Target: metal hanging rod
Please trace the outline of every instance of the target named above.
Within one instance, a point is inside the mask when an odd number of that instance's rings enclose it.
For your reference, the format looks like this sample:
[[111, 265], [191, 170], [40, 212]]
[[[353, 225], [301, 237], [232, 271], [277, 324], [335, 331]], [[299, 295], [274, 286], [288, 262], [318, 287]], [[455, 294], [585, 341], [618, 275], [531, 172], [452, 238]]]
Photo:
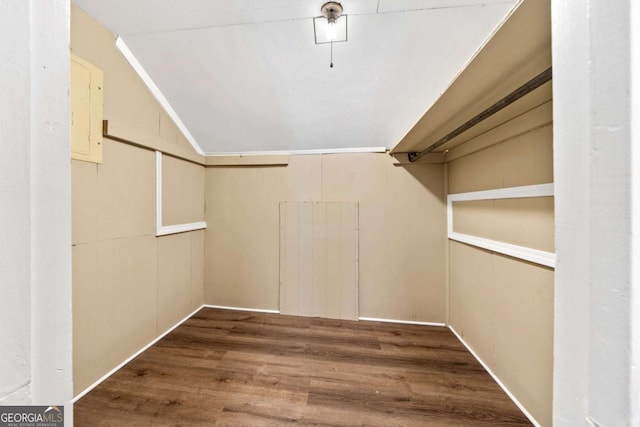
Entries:
[[425, 149], [419, 152], [408, 152], [408, 161], [414, 162], [423, 156], [433, 151], [469, 129], [473, 127], [517, 100], [541, 86], [552, 79], [552, 68], [550, 67], [524, 84], [477, 115], [466, 122]]

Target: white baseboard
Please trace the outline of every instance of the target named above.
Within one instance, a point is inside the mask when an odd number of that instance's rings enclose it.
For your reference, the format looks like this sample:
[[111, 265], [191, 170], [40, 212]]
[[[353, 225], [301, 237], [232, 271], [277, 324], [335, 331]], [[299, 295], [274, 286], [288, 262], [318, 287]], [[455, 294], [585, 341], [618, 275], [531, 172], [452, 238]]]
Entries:
[[118, 365], [94, 383], [81, 392], [72, 399], [71, 404], [76, 402], [119, 370], [127, 364], [160, 340], [202, 309], [205, 306], [200, 306], [195, 310], [184, 318], [171, 327], [159, 336], [142, 348]]
[[94, 383], [81, 392], [72, 399], [70, 403], [75, 403], [127, 364], [167, 335], [203, 308], [215, 308], [229, 310], [247, 311], [279, 314], [279, 310], [269, 310], [233, 307], [210, 305], [203, 304], [191, 313], [178, 322], [152, 341], [122, 362]]
[[526, 409], [510, 391], [500, 380], [492, 371], [489, 367], [475, 352], [464, 340], [455, 330], [450, 324], [449, 328], [452, 332], [458, 339], [475, 358], [496, 382], [508, 396], [532, 423], [535, 427], [542, 427], [536, 420]]
[[[229, 310], [254, 312], [275, 314], [279, 314], [280, 310], [273, 310], [225, 306], [203, 304], [142, 348], [122, 362], [98, 380], [74, 397], [71, 401], [72, 405], [87, 394], [111, 376], [160, 340], [198, 312], [203, 308], [209, 308]], [[452, 326], [448, 326], [450, 330], [476, 359], [517, 406], [536, 427], [540, 427], [540, 425], [498, 378], [484, 362], [455, 330]], [[445, 323], [431, 322], [411, 321], [392, 319], [373, 318], [365, 317], [359, 317], [358, 320], [365, 321], [370, 321], [427, 326], [445, 327]]]
[[260, 309], [252, 308], [239, 307], [225, 306], [213, 305], [205, 304], [201, 307], [206, 308], [210, 308], [227, 310], [244, 311], [263, 313], [277, 314], [281, 314], [279, 310]]
[[405, 324], [413, 325], [430, 326], [444, 327], [445, 325], [444, 323], [432, 322], [413, 321], [403, 320], [389, 319], [377, 318], [363, 317], [359, 317], [358, 320], [363, 321], [370, 321], [390, 323]]

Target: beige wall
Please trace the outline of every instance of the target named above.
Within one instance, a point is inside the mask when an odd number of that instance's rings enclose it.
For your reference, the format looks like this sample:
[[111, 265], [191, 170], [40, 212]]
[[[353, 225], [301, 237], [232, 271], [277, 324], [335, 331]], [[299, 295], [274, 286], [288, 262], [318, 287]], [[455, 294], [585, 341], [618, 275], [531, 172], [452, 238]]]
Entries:
[[466, 234], [544, 251], [554, 252], [554, 197], [534, 197], [530, 198], [486, 200], [454, 202], [452, 207], [453, 217], [453, 231]]
[[207, 304], [278, 310], [279, 301], [279, 201], [335, 201], [359, 203], [359, 298], [360, 316], [393, 319], [438, 322], [445, 322], [446, 234], [443, 165], [420, 165], [394, 166], [394, 160], [386, 154], [349, 154], [290, 156], [288, 166], [212, 167], [206, 169], [207, 230], [206, 234], [205, 300]]
[[[553, 351], [553, 295], [554, 273], [552, 269], [450, 240], [449, 247], [449, 323], [454, 328], [541, 425], [551, 426]], [[552, 133], [551, 110], [547, 105], [513, 122], [502, 125], [496, 134], [511, 136], [487, 148], [473, 152], [475, 141], [468, 142], [465, 149], [471, 153], [452, 161], [448, 167], [449, 193], [457, 193], [547, 183], [553, 182]], [[461, 232], [553, 252], [553, 199], [541, 198], [455, 203], [454, 208], [454, 229]], [[486, 136], [481, 136], [481, 147], [487, 147]]]
[[[279, 202], [284, 201], [359, 202], [359, 315], [365, 317], [435, 322], [448, 321], [542, 425], [550, 425], [552, 388], [553, 270], [446, 240], [444, 165], [396, 165], [387, 154], [351, 154], [290, 156], [288, 165], [202, 167], [164, 156], [164, 225], [198, 221], [205, 215], [208, 230], [155, 238], [155, 153], [104, 139], [104, 164], [72, 161], [73, 200], [74, 362], [75, 393], [80, 392], [204, 302], [208, 304], [276, 310], [279, 305]], [[72, 10], [72, 52], [101, 68], [105, 74], [105, 119], [110, 120], [110, 133], [196, 160], [201, 160], [113, 45], [115, 37], [74, 6]], [[536, 119], [517, 118], [518, 130], [497, 128], [452, 151], [458, 158], [448, 164], [447, 188], [453, 193], [553, 182], [551, 112], [549, 105], [536, 111]], [[457, 204], [455, 226], [468, 233], [552, 251], [552, 201], [529, 201]], [[493, 144], [486, 139], [495, 134], [509, 135]], [[510, 225], [508, 231], [495, 224]]]
[[197, 154], [183, 135], [152, 95], [125, 58], [115, 46], [115, 35], [102, 26], [76, 6], [72, 4], [71, 13], [71, 52], [101, 69], [104, 73], [104, 119], [109, 120], [109, 134], [135, 141], [147, 146], [202, 162], [205, 158]]
[[553, 294], [554, 274], [552, 269], [521, 261], [453, 241], [450, 241], [450, 324], [464, 339], [502, 382], [535, 418], [544, 426], [551, 426], [553, 352]]
[[[73, 295], [74, 393], [79, 393], [202, 304], [204, 275], [204, 230], [155, 238], [155, 152], [104, 139], [102, 165], [72, 160]], [[90, 61], [104, 71], [105, 118], [129, 131], [127, 136], [137, 135], [154, 142], [154, 146], [197, 157], [186, 141], [182, 138], [126, 62], [115, 49], [113, 35], [73, 6], [71, 23], [72, 47], [75, 54]], [[177, 183], [191, 189], [200, 189], [200, 195], [187, 193], [188, 209], [164, 212], [172, 221], [187, 218], [202, 219], [204, 212], [203, 167], [175, 160], [166, 171], [165, 179], [169, 182], [168, 196], [173, 195], [172, 184]]]
[[204, 198], [205, 168], [199, 165], [169, 156], [163, 154], [162, 167], [162, 205], [163, 217], [162, 221], [164, 226], [183, 224], [204, 221]]

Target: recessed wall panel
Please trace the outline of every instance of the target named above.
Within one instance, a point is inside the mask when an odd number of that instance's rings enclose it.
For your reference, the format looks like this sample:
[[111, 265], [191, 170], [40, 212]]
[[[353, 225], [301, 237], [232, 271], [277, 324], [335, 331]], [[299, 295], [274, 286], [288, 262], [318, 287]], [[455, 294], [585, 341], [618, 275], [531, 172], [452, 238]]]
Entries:
[[453, 231], [477, 237], [481, 237], [497, 241], [549, 252], [554, 252], [554, 197], [549, 197], [506, 199], [453, 202]]
[[280, 207], [281, 250], [280, 267], [282, 274], [280, 286], [280, 312], [284, 314], [330, 318], [358, 320], [358, 204], [353, 202], [281, 202]]
[[199, 165], [169, 156], [163, 154], [162, 167], [162, 210], [163, 226], [185, 224], [204, 221], [204, 167]]

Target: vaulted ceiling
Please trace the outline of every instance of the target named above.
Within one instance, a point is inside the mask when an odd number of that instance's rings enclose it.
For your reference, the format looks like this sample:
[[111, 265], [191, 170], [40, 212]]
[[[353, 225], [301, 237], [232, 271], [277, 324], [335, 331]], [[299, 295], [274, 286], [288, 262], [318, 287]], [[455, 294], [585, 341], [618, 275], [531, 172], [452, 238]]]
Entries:
[[345, 0], [341, 2], [348, 17], [348, 42], [333, 44], [333, 68], [329, 67], [330, 45], [315, 45], [312, 18], [319, 15], [323, 0], [74, 0], [76, 4], [120, 37], [162, 93], [202, 150], [210, 154], [342, 149], [370, 147], [393, 147], [434, 102], [515, 5], [516, 0]]

